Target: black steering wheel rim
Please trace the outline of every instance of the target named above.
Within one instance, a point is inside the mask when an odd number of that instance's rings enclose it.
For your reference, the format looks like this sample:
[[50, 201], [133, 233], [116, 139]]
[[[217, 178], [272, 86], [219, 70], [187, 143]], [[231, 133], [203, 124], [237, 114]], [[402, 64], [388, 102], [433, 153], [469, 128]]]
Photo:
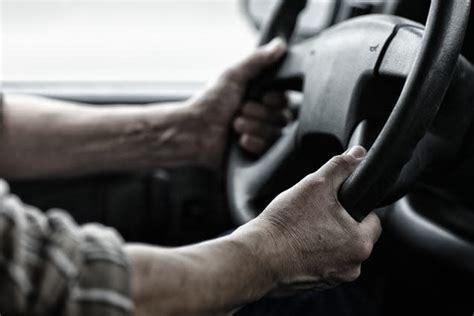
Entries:
[[[378, 206], [396, 183], [404, 166], [409, 162], [416, 147], [435, 118], [455, 70], [461, 50], [468, 21], [470, 0], [453, 1], [433, 0], [420, 49], [413, 67], [408, 76], [399, 99], [396, 105], [364, 161], [344, 184], [339, 193], [339, 198], [344, 206], [357, 221], [363, 219], [367, 213]], [[228, 193], [230, 206], [237, 221], [243, 224], [260, 213], [254, 202], [254, 188], [262, 186], [268, 179], [267, 174], [258, 175], [260, 160], [253, 161], [238, 148], [237, 144], [233, 144], [229, 158], [227, 170]], [[297, 122], [287, 129], [291, 131], [267, 153], [265, 159], [275, 165], [270, 170], [283, 163], [285, 154], [295, 148], [294, 130], [299, 128]], [[276, 32], [277, 21], [271, 21], [268, 28], [275, 34], [288, 35], [288, 32]], [[243, 171], [250, 168], [254, 169], [252, 178], [242, 176]], [[272, 37], [266, 34], [266, 40]], [[282, 16], [276, 13], [274, 17]]]

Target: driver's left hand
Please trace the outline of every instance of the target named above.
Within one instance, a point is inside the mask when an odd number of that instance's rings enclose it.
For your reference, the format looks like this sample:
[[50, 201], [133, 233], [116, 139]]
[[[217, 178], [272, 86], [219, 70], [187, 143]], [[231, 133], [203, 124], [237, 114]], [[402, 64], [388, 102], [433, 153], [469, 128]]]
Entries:
[[268, 92], [258, 101], [244, 100], [244, 96], [250, 81], [254, 79], [266, 68], [277, 62], [285, 54], [286, 46], [283, 41], [276, 39], [265, 46], [259, 48], [240, 62], [226, 70], [201, 93], [191, 100], [191, 105], [198, 114], [201, 122], [199, 132], [203, 137], [200, 149], [204, 156], [199, 159], [206, 165], [213, 168], [218, 168], [221, 164], [229, 136], [229, 129], [232, 125], [239, 138], [239, 143], [243, 149], [254, 154], [262, 154], [279, 136], [282, 128], [291, 120], [291, 112], [287, 109], [288, 101], [286, 95], [282, 92]]

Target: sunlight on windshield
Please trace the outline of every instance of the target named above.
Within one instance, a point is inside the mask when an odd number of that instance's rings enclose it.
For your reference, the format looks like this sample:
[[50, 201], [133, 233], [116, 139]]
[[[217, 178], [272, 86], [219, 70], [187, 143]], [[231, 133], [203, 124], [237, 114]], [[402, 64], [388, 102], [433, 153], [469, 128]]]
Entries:
[[53, 81], [93, 81], [104, 80], [137, 81], [183, 81], [200, 82], [208, 80], [225, 66], [250, 51], [254, 46], [256, 35], [241, 13], [237, 0], [101, 0], [2, 0], [2, 43], [3, 79], [10, 81], [48, 80]]

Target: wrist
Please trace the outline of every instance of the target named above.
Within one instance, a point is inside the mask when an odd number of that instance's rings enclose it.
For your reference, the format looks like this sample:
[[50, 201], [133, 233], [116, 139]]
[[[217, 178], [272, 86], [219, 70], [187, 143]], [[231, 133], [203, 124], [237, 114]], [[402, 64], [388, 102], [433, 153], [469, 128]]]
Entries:
[[206, 167], [211, 169], [215, 169], [220, 167], [221, 139], [221, 127], [216, 122], [216, 118], [217, 114], [213, 111], [210, 111], [206, 100], [202, 100], [201, 98], [194, 98], [187, 101], [184, 107], [185, 107], [186, 115], [192, 123], [185, 128], [196, 137], [195, 144], [198, 146], [194, 146], [195, 151], [193, 155], [195, 163], [200, 166]]
[[262, 298], [274, 289], [274, 282], [256, 246], [261, 244], [259, 232], [248, 231], [244, 234], [234, 233], [225, 237], [191, 246], [171, 249], [165, 249], [147, 246], [127, 246], [126, 251], [132, 261], [132, 292], [137, 315], [148, 315], [152, 311], [156, 314], [165, 314], [170, 313], [191, 315], [208, 314], [215, 314], [229, 311]]
[[[182, 103], [172, 105], [173, 109], [168, 109], [164, 108], [160, 109], [161, 105], [157, 106], [155, 112], [156, 120], [153, 122], [158, 122], [159, 118], [166, 117], [166, 130], [161, 130], [156, 124], [154, 130], [158, 132], [155, 136], [155, 140], [159, 145], [155, 147], [155, 151], [149, 153], [150, 157], [165, 152], [169, 152], [168, 156], [172, 157], [171, 161], [168, 161], [172, 166], [188, 164], [186, 165], [208, 166], [212, 164], [209, 158], [214, 149], [215, 145], [212, 141], [212, 127], [206, 120], [206, 113], [204, 113], [201, 106], [191, 99]], [[160, 157], [156, 157], [158, 161]]]
[[228, 237], [233, 239], [235, 242], [240, 243], [245, 250], [247, 256], [261, 278], [260, 288], [256, 289], [261, 295], [259, 298], [277, 289], [279, 282], [279, 272], [275, 263], [275, 259], [278, 257], [276, 245], [273, 238], [267, 229], [265, 229], [258, 219], [256, 219], [240, 227]]

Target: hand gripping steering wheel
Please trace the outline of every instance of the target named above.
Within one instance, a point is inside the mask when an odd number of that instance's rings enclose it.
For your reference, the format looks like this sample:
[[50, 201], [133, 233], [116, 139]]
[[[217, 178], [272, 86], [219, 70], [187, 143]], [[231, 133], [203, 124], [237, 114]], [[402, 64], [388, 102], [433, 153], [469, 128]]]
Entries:
[[[421, 171], [413, 153], [435, 118], [456, 69], [468, 21], [470, 0], [432, 0], [426, 28], [409, 20], [389, 15], [369, 15], [344, 22], [324, 31], [312, 38], [291, 46], [286, 56], [274, 71], [259, 82], [259, 86], [288, 88], [302, 92], [303, 101], [298, 120], [286, 128], [281, 138], [261, 157], [256, 159], [243, 152], [235, 142], [231, 147], [227, 168], [228, 198], [233, 214], [239, 223], [246, 223], [262, 211], [261, 197], [272, 184], [273, 176], [285, 166], [291, 156], [296, 153], [304, 138], [313, 135], [330, 135], [344, 147], [358, 143], [355, 133], [371, 110], [364, 107], [359, 100], [363, 83], [373, 78], [396, 77], [405, 81], [397, 102], [380, 130], [364, 161], [344, 184], [339, 193], [341, 203], [355, 219], [361, 220], [372, 210], [405, 193], [409, 185], [414, 182]], [[278, 35], [289, 42], [299, 14], [304, 8], [307, 1], [289, 0], [280, 3], [263, 33], [261, 45]]]

